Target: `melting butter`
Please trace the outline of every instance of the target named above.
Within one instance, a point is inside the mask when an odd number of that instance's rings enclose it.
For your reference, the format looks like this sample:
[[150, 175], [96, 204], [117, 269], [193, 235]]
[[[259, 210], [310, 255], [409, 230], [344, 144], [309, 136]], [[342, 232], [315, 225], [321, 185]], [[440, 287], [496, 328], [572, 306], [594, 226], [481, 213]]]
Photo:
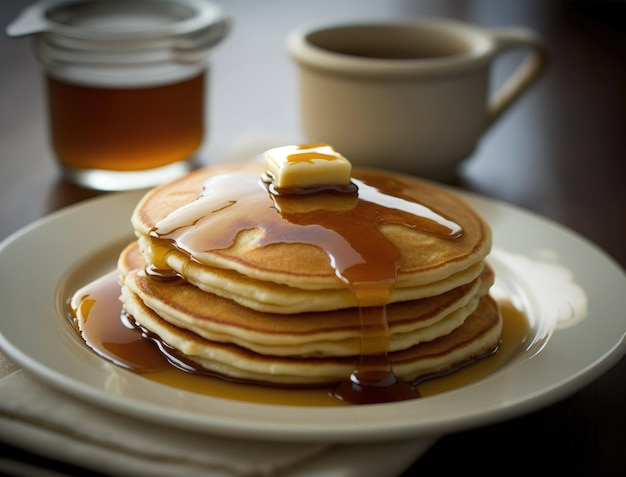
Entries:
[[293, 145], [274, 148], [265, 152], [266, 172], [271, 177], [274, 187], [278, 189], [303, 188], [338, 185], [342, 186], [350, 184], [351, 164], [347, 159], [327, 144], [320, 143], [299, 146]]

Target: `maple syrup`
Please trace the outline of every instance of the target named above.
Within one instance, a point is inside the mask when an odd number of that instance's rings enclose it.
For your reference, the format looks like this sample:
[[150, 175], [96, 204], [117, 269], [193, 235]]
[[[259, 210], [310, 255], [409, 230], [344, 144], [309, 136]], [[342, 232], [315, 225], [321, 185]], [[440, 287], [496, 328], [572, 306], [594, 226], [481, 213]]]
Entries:
[[201, 145], [204, 133], [204, 114], [205, 72], [194, 77], [164, 85], [132, 88], [84, 86], [49, 76], [47, 80], [51, 137], [54, 151], [61, 163], [76, 169], [122, 171], [139, 171], [153, 169], [189, 159]]
[[[464, 237], [463, 227], [416, 200], [408, 184], [388, 178], [381, 180], [377, 173], [363, 173], [352, 181], [357, 191], [318, 190], [312, 198], [305, 193], [282, 196], [273, 195], [263, 178], [252, 173], [233, 172], [213, 176], [204, 184], [202, 196], [160, 221], [149, 234], [154, 252], [148, 269], [167, 269], [166, 258], [169, 250], [181, 250], [192, 257], [207, 251], [225, 249], [232, 245], [240, 231], [256, 228], [263, 230], [257, 245], [261, 248], [281, 243], [308, 243], [325, 251], [336, 274], [352, 292], [360, 309], [361, 325], [361, 358], [356, 370], [333, 392], [337, 398], [353, 402], [380, 402], [384, 400], [404, 400], [420, 396], [415, 387], [395, 379], [388, 357], [388, 324], [384, 307], [397, 280], [402, 258], [398, 249], [379, 229], [386, 225], [397, 225], [426, 232], [445, 240], [455, 240]], [[346, 203], [345, 208], [317, 208], [323, 194], [327, 203]], [[313, 199], [312, 206], [303, 211], [307, 199]], [[311, 159], [310, 154], [300, 154], [307, 159]]]

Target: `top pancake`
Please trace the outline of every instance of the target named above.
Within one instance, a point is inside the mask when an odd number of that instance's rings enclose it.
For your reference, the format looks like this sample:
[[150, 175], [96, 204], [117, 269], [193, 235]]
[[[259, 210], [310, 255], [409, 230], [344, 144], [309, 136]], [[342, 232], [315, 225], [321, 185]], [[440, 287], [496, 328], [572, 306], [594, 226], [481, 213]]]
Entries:
[[[204, 168], [148, 192], [137, 205], [132, 217], [132, 223], [138, 236], [143, 239], [145, 253], [153, 263], [167, 255], [169, 247], [196, 266], [230, 270], [259, 281], [276, 283], [303, 290], [346, 289], [357, 283], [387, 283], [395, 288], [412, 288], [445, 280], [481, 263], [491, 248], [490, 229], [479, 215], [461, 199], [442, 188], [415, 178], [379, 171], [353, 168], [352, 177], [359, 189], [358, 194], [332, 193], [311, 194], [294, 197], [277, 197], [269, 193], [260, 179], [265, 169], [261, 161], [246, 164]], [[397, 257], [399, 268], [392, 284], [388, 280], [396, 273], [395, 264], [384, 264], [388, 257]]]

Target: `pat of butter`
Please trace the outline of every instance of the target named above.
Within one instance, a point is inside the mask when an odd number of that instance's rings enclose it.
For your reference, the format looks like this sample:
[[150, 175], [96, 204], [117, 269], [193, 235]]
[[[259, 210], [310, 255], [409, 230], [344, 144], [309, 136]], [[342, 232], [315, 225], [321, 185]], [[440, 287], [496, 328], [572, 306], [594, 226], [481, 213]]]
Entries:
[[309, 144], [300, 146], [294, 145], [274, 148], [265, 152], [266, 172], [273, 180], [274, 187], [279, 189], [317, 187], [324, 186], [344, 186], [350, 184], [351, 170], [351, 163], [328, 144]]

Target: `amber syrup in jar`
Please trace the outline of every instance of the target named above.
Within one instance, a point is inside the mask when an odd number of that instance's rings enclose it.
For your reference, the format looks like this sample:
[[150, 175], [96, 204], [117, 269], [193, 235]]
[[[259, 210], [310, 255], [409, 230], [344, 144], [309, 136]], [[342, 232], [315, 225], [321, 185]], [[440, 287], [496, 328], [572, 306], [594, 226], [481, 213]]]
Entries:
[[154, 169], [191, 158], [201, 145], [204, 131], [205, 72], [191, 78], [165, 85], [146, 87], [108, 87], [86, 86], [48, 76], [47, 83], [51, 137], [54, 152], [63, 165], [76, 169], [120, 171], [138, 171]]

